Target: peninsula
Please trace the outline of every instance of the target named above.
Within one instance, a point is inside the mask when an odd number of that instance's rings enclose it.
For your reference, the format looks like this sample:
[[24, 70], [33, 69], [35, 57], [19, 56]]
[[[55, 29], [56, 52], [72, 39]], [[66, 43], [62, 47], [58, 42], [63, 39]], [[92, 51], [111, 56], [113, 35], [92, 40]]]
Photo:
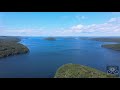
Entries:
[[62, 66], [57, 70], [57, 71], [54, 77], [55, 78], [112, 78], [116, 76], [109, 75], [104, 72], [98, 70], [90, 67], [77, 64], [66, 64]]
[[21, 40], [19, 37], [5, 36], [0, 36], [0, 58], [1, 58], [13, 55], [22, 54], [30, 52], [29, 51], [29, 49], [25, 46], [24, 45], [19, 43]]

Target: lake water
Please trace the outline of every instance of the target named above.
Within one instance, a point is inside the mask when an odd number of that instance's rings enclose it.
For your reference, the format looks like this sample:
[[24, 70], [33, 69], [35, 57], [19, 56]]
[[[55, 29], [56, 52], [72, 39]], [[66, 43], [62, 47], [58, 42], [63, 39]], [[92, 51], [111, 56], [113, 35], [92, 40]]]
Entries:
[[60, 37], [55, 39], [58, 39], [55, 41], [49, 41], [45, 40], [41, 37], [29, 37], [21, 40], [23, 41], [19, 42], [27, 46], [30, 50], [31, 51], [27, 54], [25, 54], [3, 58], [0, 59], [0, 77], [9, 77], [13, 78], [15, 77], [28, 78], [32, 77], [33, 78], [53, 78], [56, 71], [61, 65], [69, 63], [79, 64], [89, 66], [103, 71], [106, 72], [106, 66], [111, 65], [115, 65], [120, 66], [120, 53], [119, 51], [115, 51], [101, 47], [102, 44], [109, 43], [107, 42], [100, 42], [91, 40], [75, 39], [60, 38]]

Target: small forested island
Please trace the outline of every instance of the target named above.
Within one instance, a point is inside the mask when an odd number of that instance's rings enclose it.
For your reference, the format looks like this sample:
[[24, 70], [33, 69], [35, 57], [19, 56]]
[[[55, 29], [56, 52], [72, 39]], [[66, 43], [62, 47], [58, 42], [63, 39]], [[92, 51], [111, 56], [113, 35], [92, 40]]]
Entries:
[[105, 42], [117, 42], [119, 44], [106, 44], [100, 46], [102, 47], [114, 50], [119, 51], [120, 51], [120, 43], [119, 45], [120, 41], [120, 37], [102, 37], [104, 38], [100, 37], [102, 38], [93, 38], [92, 40], [100, 41]]
[[21, 39], [17, 37], [7, 36], [0, 36], [0, 58], [9, 56], [13, 55], [22, 54], [29, 52], [29, 49], [25, 46], [22, 44], [18, 43]]
[[53, 37], [46, 37], [48, 38], [44, 38], [44, 40], [55, 41], [57, 39]]
[[60, 67], [55, 74], [54, 78], [113, 78], [114, 77], [115, 79], [115, 76], [109, 75], [104, 72], [98, 70], [90, 67], [77, 64], [73, 64], [69, 63], [71, 64], [66, 64]]

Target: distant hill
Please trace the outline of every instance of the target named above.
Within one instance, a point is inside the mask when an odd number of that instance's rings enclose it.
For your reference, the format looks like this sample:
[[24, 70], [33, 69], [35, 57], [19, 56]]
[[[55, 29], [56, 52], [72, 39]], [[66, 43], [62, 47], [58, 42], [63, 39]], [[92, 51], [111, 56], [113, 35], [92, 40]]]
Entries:
[[114, 50], [119, 51], [120, 51], [120, 43], [119, 45], [120, 41], [120, 37], [103, 37], [99, 38], [92, 38], [92, 40], [94, 40], [104, 42], [117, 42], [119, 44], [106, 44], [100, 46], [102, 47]]
[[92, 38], [92, 40], [100, 41], [105, 42], [120, 42], [120, 37], [101, 37], [99, 38]]

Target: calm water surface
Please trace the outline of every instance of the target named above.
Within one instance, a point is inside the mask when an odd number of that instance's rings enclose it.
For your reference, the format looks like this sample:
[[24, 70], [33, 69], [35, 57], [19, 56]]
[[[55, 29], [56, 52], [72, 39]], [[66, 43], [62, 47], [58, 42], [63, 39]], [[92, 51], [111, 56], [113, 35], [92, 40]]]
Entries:
[[30, 53], [21, 55], [7, 57], [5, 58], [1, 58], [0, 61], [0, 77], [13, 77], [11, 78], [18, 77], [22, 77], [42, 78], [53, 78], [56, 71], [61, 65], [69, 63], [80, 64], [88, 66], [101, 70], [105, 72], [106, 70], [106, 66], [109, 65], [115, 65], [120, 66], [120, 53], [119, 51], [115, 51], [101, 47], [102, 44], [109, 43], [107, 42], [101, 42], [89, 40], [77, 39], [58, 38], [57, 39], [56, 41], [49, 41], [45, 40], [41, 37], [29, 37], [21, 40], [23, 41], [19, 42], [25, 45], [30, 49]]

